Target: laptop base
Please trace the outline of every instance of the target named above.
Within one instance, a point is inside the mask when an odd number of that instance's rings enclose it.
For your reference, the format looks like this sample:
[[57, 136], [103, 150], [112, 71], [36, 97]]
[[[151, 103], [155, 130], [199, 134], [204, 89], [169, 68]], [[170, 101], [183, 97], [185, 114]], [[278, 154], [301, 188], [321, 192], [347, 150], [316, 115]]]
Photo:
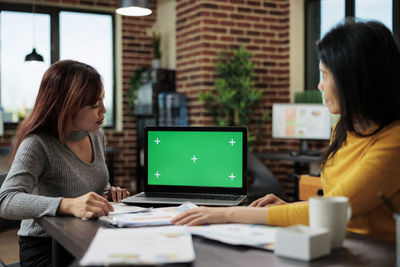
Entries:
[[171, 197], [166, 197], [146, 196], [145, 191], [136, 195], [123, 199], [121, 202], [125, 204], [132, 205], [149, 207], [148, 206], [156, 207], [169, 206], [180, 205], [185, 202], [190, 202], [197, 205], [202, 206], [236, 206], [240, 204], [246, 197], [245, 195], [238, 195], [235, 200], [223, 200], [213, 199], [195, 198], [196, 194], [191, 194], [192, 196], [191, 198]]

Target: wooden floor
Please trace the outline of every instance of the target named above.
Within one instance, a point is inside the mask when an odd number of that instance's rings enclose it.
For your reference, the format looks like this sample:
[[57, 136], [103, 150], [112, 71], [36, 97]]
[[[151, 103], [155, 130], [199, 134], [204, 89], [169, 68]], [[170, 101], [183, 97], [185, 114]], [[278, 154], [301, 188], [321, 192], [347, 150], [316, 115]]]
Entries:
[[18, 228], [16, 228], [0, 233], [0, 259], [6, 264], [14, 263], [15, 262], [19, 261], [19, 251], [18, 238], [17, 234]]

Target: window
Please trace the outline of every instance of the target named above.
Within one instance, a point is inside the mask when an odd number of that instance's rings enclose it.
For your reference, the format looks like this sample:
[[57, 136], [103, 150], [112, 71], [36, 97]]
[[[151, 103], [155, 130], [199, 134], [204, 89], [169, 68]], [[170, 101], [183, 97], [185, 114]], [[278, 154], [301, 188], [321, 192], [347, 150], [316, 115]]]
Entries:
[[[105, 13], [45, 6], [35, 6], [35, 14], [32, 13], [32, 6], [28, 5], [6, 4], [0, 4], [0, 65], [1, 74], [0, 78], [1, 104], [4, 109], [4, 118], [7, 126], [15, 127], [22, 113], [29, 113], [33, 106], [43, 73], [53, 63], [59, 60], [70, 59], [81, 61], [95, 67], [102, 77], [105, 93], [105, 104], [107, 111], [105, 121], [105, 127], [113, 127], [115, 118], [114, 87], [115, 68], [114, 57], [114, 15], [110, 13]], [[44, 57], [44, 63], [24, 63], [24, 57], [31, 52], [33, 47]]]
[[345, 16], [345, 0], [324, 0], [322, 1], [321, 2], [321, 20], [320, 35], [321, 37], [325, 35], [331, 28], [341, 21], [342, 21]]
[[393, 31], [395, 36], [400, 37], [399, 30], [400, 9], [395, 0], [306, 0], [305, 5], [306, 18], [305, 25], [306, 39], [305, 78], [305, 90], [316, 90], [319, 82], [319, 76], [318, 59], [315, 50], [315, 42], [321, 38], [335, 25], [343, 21], [345, 17], [356, 17], [356, 19], [369, 20], [377, 20], [386, 25], [389, 29]]
[[112, 18], [110, 15], [98, 14], [91, 14], [75, 12], [63, 12], [60, 12], [60, 60], [65, 59], [71, 59], [84, 62], [94, 67], [102, 75], [105, 94], [104, 103], [107, 110], [105, 117], [105, 125], [108, 126], [113, 124], [113, 74], [113, 37]]
[[[32, 13], [8, 11], [3, 11], [0, 13], [1, 19], [1, 47], [1, 103], [4, 109], [4, 122], [19, 122], [19, 116], [24, 116], [21, 113], [29, 112], [33, 106], [43, 74], [50, 64], [50, 16], [46, 14], [36, 14], [34, 17]], [[45, 63], [24, 63], [25, 55], [30, 54], [34, 46], [37, 48], [37, 52], [43, 56]], [[35, 24], [35, 29], [31, 26]]]
[[393, 30], [393, 5], [392, 0], [355, 0], [355, 17], [364, 19], [373, 20], [377, 20], [383, 23], [387, 27], [391, 30]]

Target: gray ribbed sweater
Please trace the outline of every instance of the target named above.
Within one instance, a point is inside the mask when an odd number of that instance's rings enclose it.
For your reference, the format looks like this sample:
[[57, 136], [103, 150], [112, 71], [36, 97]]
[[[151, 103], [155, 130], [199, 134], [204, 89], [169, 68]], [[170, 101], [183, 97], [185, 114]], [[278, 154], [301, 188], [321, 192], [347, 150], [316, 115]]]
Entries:
[[9, 172], [0, 190], [0, 218], [22, 220], [18, 236], [48, 236], [45, 231], [32, 219], [46, 215], [55, 216], [60, 202], [63, 197], [74, 198], [92, 191], [102, 194], [109, 189], [107, 168], [105, 162], [105, 137], [103, 131], [100, 130], [89, 134], [93, 149], [94, 158], [92, 163], [85, 162], [78, 158], [66, 145], [61, 143], [58, 139], [50, 136], [33, 134], [24, 139], [19, 148]]

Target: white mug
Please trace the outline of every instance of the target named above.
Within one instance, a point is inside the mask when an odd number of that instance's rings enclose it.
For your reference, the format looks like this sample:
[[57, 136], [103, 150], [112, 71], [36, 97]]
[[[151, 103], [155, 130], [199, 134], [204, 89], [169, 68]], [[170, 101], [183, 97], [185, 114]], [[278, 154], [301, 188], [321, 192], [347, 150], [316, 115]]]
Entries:
[[394, 217], [396, 221], [396, 233], [397, 231], [396, 237], [397, 235], [396, 244], [397, 264], [396, 266], [400, 266], [400, 213], [396, 213], [395, 212]]
[[309, 200], [309, 221], [310, 227], [323, 228], [327, 228], [330, 233], [331, 248], [336, 248], [341, 247], [345, 237], [346, 233], [347, 224], [350, 219], [351, 215], [351, 207], [348, 198], [343, 196], [337, 196], [335, 197], [311, 197]]

